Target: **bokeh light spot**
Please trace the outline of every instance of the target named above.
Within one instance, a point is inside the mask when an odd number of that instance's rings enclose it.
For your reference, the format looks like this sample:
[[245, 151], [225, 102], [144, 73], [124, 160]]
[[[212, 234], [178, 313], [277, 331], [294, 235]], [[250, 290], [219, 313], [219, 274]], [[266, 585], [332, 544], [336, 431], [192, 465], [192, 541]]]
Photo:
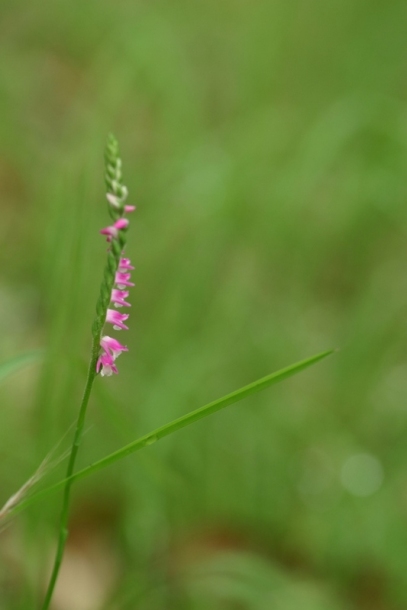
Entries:
[[344, 462], [341, 472], [341, 480], [343, 485], [347, 491], [356, 496], [362, 497], [366, 497], [376, 492], [382, 485], [384, 477], [384, 473], [383, 468], [379, 460], [373, 455], [363, 453], [353, 455]]

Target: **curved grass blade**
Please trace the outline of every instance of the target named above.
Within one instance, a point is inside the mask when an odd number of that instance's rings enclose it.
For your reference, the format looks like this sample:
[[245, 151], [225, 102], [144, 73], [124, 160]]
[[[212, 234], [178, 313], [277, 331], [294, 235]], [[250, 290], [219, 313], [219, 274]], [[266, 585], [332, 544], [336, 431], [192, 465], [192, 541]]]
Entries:
[[[266, 388], [296, 374], [332, 354], [336, 350], [329, 350], [319, 354], [273, 373], [187, 414], [176, 419], [171, 422], [156, 429], [72, 475], [69, 479], [73, 481], [84, 478], [145, 447], [203, 418]], [[18, 512], [47, 494], [58, 489], [64, 485], [68, 479], [65, 479], [35, 494], [20, 504], [13, 512]]]
[[37, 349], [39, 350], [34, 350], [13, 358], [1, 364], [0, 365], [0, 382], [1, 382], [10, 375], [29, 364], [40, 360], [44, 353], [44, 350]]

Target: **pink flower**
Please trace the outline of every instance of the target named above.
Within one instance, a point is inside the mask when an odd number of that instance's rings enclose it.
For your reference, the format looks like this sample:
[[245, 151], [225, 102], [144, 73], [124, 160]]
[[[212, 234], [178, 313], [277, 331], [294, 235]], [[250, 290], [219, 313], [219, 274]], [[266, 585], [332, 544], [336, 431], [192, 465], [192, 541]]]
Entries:
[[125, 273], [117, 272], [115, 276], [115, 282], [117, 285], [119, 289], [123, 289], [127, 286], [134, 286], [134, 283], [129, 282], [130, 277], [130, 273]]
[[128, 227], [129, 222], [126, 218], [121, 218], [115, 222], [114, 225], [109, 226], [101, 230], [100, 229], [100, 233], [107, 236], [107, 241], [110, 242], [113, 238], [117, 238], [119, 229], [120, 230], [122, 230]]
[[118, 372], [117, 368], [114, 363], [114, 357], [109, 354], [105, 352], [101, 354], [97, 362], [96, 368], [98, 373], [100, 372], [101, 376], [110, 376], [114, 373], [117, 374]]
[[120, 342], [113, 338], [108, 336], [103, 336], [100, 342], [101, 347], [109, 354], [111, 355], [114, 361], [122, 353], [120, 352], [128, 351], [127, 347], [120, 344]]
[[128, 330], [128, 327], [124, 323], [128, 318], [130, 314], [122, 314], [116, 311], [117, 310], [107, 309], [106, 322], [113, 324], [114, 329], [117, 330], [123, 329]]
[[130, 213], [136, 210], [136, 206], [132, 205], [125, 205], [124, 208], [125, 213]]
[[123, 273], [127, 270], [134, 270], [134, 268], [131, 264], [131, 262], [129, 258], [121, 258], [119, 264], [119, 272], [123, 272]]
[[113, 289], [111, 295], [111, 300], [115, 305], [117, 307], [127, 306], [130, 307], [130, 303], [129, 303], [124, 300], [128, 297], [129, 293], [128, 291]]

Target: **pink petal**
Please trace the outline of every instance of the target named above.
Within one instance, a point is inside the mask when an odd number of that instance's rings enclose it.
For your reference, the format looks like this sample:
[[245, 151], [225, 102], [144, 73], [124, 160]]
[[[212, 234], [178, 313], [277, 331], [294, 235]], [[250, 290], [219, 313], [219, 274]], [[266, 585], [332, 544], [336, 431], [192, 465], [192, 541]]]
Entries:
[[114, 225], [116, 229], [121, 230], [127, 228], [129, 224], [129, 220], [125, 218], [121, 218], [115, 222]]
[[119, 220], [114, 223], [114, 225], [109, 226], [100, 230], [100, 233], [107, 236], [107, 240], [108, 242], [112, 240], [114, 238], [116, 239], [118, 235], [118, 231], [124, 229], [128, 227], [129, 223], [128, 219], [122, 218], [119, 219]]
[[97, 362], [96, 369], [99, 374], [100, 371], [101, 376], [111, 376], [112, 373], [117, 374], [118, 370], [114, 363], [114, 358], [110, 354], [106, 353], [102, 353], [99, 358]]
[[100, 234], [108, 236], [107, 237], [107, 241], [109, 242], [113, 239], [111, 238], [117, 238], [118, 233], [117, 229], [113, 226], [109, 226], [100, 230]]
[[112, 356], [114, 361], [121, 353], [121, 352], [128, 351], [128, 348], [120, 343], [120, 342], [113, 338], [108, 336], [105, 336], [101, 338], [100, 344], [103, 349]]
[[117, 272], [115, 276], [115, 282], [118, 286], [120, 289], [125, 287], [126, 286], [130, 286], [130, 287], [134, 286], [134, 283], [129, 282], [130, 277], [130, 273], [125, 273]]
[[124, 323], [128, 318], [130, 314], [122, 314], [116, 311], [117, 310], [107, 309], [106, 322], [113, 324], [115, 329], [118, 330], [123, 329], [128, 330], [128, 327]]
[[111, 301], [117, 306], [130, 306], [132, 305], [124, 300], [128, 297], [129, 293], [128, 291], [113, 289], [111, 295]]
[[134, 270], [134, 266], [131, 265], [131, 262], [129, 258], [121, 258], [119, 264], [119, 272], [124, 272], [127, 270]]

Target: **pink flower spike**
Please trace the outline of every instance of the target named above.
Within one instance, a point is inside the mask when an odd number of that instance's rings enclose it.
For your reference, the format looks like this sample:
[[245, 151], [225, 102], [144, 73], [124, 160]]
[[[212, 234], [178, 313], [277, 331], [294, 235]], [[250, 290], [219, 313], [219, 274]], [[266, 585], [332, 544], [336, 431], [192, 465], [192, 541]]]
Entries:
[[122, 289], [126, 287], [126, 286], [130, 286], [130, 287], [134, 286], [134, 283], [129, 282], [130, 277], [130, 273], [125, 273], [117, 272], [115, 276], [115, 282], [120, 290], [121, 289]]
[[111, 295], [111, 300], [115, 305], [117, 307], [127, 306], [129, 307], [132, 305], [124, 300], [129, 296], [129, 292], [127, 291], [113, 289]]
[[117, 368], [114, 363], [114, 357], [107, 353], [102, 353], [99, 358], [97, 362], [96, 369], [99, 374], [100, 371], [101, 376], [111, 376], [112, 373], [117, 374], [118, 372]]
[[125, 213], [130, 213], [136, 210], [136, 206], [132, 205], [125, 205], [124, 208]]
[[117, 238], [118, 234], [118, 231], [124, 229], [128, 227], [129, 222], [126, 218], [121, 218], [115, 222], [114, 225], [109, 226], [101, 230], [100, 229], [100, 233], [107, 236], [107, 241], [110, 242], [113, 238]]
[[128, 327], [124, 323], [128, 318], [130, 314], [122, 314], [116, 311], [117, 310], [107, 309], [106, 322], [113, 324], [114, 329], [117, 330], [123, 329], [128, 330]]
[[134, 268], [131, 264], [131, 262], [129, 258], [121, 258], [119, 264], [119, 270], [120, 272], [124, 272], [127, 270], [134, 270]]
[[114, 361], [122, 353], [120, 352], [128, 351], [127, 347], [120, 344], [120, 342], [115, 339], [108, 336], [103, 336], [100, 342], [101, 347], [109, 354], [111, 355]]

